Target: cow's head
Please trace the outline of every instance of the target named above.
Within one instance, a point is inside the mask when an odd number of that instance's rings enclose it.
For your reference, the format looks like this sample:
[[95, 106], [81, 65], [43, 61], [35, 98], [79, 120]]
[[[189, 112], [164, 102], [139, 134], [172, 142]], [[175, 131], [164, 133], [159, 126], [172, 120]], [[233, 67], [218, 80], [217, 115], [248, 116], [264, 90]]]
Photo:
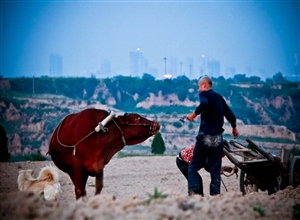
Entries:
[[132, 145], [140, 143], [144, 141], [151, 136], [157, 134], [160, 128], [160, 124], [156, 121], [152, 121], [147, 119], [143, 117], [138, 114], [132, 113], [128, 114], [128, 113], [123, 114], [125, 115], [119, 116], [117, 118], [118, 124], [119, 124], [122, 131], [123, 131], [126, 143], [126, 145]]

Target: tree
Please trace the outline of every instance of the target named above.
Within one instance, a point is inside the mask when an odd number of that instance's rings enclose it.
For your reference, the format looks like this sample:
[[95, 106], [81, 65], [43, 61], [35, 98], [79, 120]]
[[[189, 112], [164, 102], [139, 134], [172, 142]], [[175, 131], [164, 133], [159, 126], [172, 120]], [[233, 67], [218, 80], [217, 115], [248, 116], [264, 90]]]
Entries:
[[178, 98], [180, 101], [184, 101], [185, 100], [187, 96], [187, 92], [188, 92], [186, 88], [187, 87], [179, 87], [177, 92]]
[[154, 82], [155, 81], [155, 77], [154, 77], [151, 75], [147, 73], [144, 73], [142, 77], [142, 81], [143, 80], [151, 82]]
[[261, 78], [257, 76], [250, 76], [249, 79], [251, 83], [260, 83], [261, 82]]
[[281, 72], [276, 73], [273, 77], [273, 81], [277, 83], [286, 82], [286, 80]]
[[219, 82], [227, 82], [224, 76], [220, 76], [214, 81]]
[[245, 74], [235, 74], [233, 78], [234, 82], [239, 83], [243, 83], [247, 82], [247, 78]]
[[7, 138], [5, 129], [0, 124], [0, 162], [5, 162], [9, 161], [10, 156], [11, 156], [9, 152], [8, 153], [7, 142], [8, 138]]
[[165, 150], [166, 150], [164, 141], [162, 137], [160, 132], [154, 137], [151, 147], [151, 152], [154, 154], [164, 154]]

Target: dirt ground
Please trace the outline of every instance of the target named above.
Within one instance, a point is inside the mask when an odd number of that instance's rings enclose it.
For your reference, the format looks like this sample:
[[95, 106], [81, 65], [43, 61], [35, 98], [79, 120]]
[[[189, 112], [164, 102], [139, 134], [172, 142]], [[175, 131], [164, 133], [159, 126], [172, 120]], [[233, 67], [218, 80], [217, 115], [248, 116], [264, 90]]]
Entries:
[[[41, 198], [31, 193], [25, 192], [19, 192], [17, 184], [18, 170], [30, 169], [34, 170], [34, 177], [38, 174], [41, 168], [52, 163], [51, 161], [43, 162], [30, 162], [0, 163], [0, 219], [101, 219], [254, 219], [292, 219], [295, 204], [300, 204], [300, 187], [294, 189], [290, 187], [273, 195], [269, 195], [265, 192], [252, 193], [244, 196], [239, 192], [239, 179], [234, 175], [229, 177], [221, 176], [224, 183], [221, 187], [221, 195], [215, 196], [209, 196], [209, 189], [210, 175], [204, 170], [200, 171], [204, 184], [204, 196], [187, 196], [187, 182], [176, 166], [175, 156], [153, 156], [149, 157], [139, 157], [113, 158], [104, 169], [104, 185], [101, 195], [94, 196], [94, 178], [90, 177], [86, 185], [87, 195], [85, 199], [75, 200], [74, 186], [67, 174], [59, 171], [62, 191], [57, 201], [45, 201]], [[162, 193], [167, 194], [167, 198], [154, 200], [149, 204], [144, 203], [154, 194], [155, 189]], [[225, 157], [222, 165], [232, 165]]]

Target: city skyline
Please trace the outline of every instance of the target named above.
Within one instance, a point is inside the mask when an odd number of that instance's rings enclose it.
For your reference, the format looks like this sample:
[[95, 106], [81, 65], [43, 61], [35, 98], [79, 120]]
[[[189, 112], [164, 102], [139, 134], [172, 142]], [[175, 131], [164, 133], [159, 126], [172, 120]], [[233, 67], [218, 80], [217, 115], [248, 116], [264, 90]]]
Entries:
[[[1, 1], [1, 75], [5, 77], [32, 76], [50, 75], [49, 58], [50, 54], [59, 54], [63, 61], [62, 75], [67, 76], [88, 76], [99, 73], [99, 77], [110, 77], [118, 75], [130, 76], [133, 66], [129, 55], [137, 51], [141, 52], [144, 58], [146, 70], [158, 77], [165, 75], [165, 64], [169, 73], [174, 73], [174, 77], [183, 74], [189, 77], [195, 78], [204, 71], [203, 66], [204, 62], [215, 62], [214, 70], [219, 65], [221, 75], [228, 77], [232, 73], [254, 75], [263, 78], [271, 77], [278, 72], [287, 75], [297, 74], [295, 52], [299, 58], [299, 1], [210, 1], [189, 1], [185, 2], [175, 1], [76, 1], [13, 1]], [[209, 60], [203, 61], [203, 56]], [[167, 64], [163, 61], [167, 57]]]
[[[250, 66], [246, 67], [246, 72], [236, 72], [235, 67], [226, 67], [225, 71], [221, 72], [221, 64], [218, 60], [214, 59], [210, 59], [203, 54], [201, 56], [200, 64], [198, 68], [194, 68], [193, 63], [193, 59], [191, 57], [183, 69], [183, 63], [182, 61], [178, 63], [176, 58], [172, 57], [172, 58], [167, 65], [167, 58], [162, 59], [164, 63], [164, 70], [159, 73], [156, 67], [149, 67], [147, 58], [145, 58], [139, 48], [137, 48], [137, 51], [129, 53], [130, 59], [130, 72], [127, 76], [138, 77], [142, 77], [144, 73], [146, 73], [151, 75], [158, 79], [167, 78], [175, 78], [179, 76], [185, 76], [191, 79], [197, 79], [201, 76], [208, 75], [208, 76], [217, 78], [221, 76], [225, 78], [230, 78], [238, 74], [243, 74], [247, 76], [260, 76], [264, 75], [265, 69], [259, 69], [259, 74], [252, 74], [251, 68]], [[91, 77], [90, 76], [99, 78], [104, 77], [113, 77], [111, 70], [111, 64], [110, 60], [102, 58], [100, 62], [100, 68], [89, 71], [85, 70], [87, 71], [79, 76]], [[55, 77], [59, 77], [64, 76], [62, 69], [62, 57], [58, 54], [50, 54], [50, 58], [49, 69], [50, 73], [46, 76]], [[293, 79], [299, 80], [299, 74], [296, 78], [291, 75], [288, 75], [288, 78]], [[278, 73], [280, 73], [276, 72], [269, 78]], [[265, 79], [269, 77], [267, 77], [261, 77]], [[53, 63], [55, 62], [55, 66]]]

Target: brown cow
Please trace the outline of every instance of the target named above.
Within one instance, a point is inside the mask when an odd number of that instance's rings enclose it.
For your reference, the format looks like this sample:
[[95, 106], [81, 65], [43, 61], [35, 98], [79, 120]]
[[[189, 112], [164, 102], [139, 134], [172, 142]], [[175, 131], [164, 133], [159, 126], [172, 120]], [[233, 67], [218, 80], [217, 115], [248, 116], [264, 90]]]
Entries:
[[95, 194], [100, 194], [103, 186], [103, 170], [105, 166], [116, 152], [120, 151], [125, 145], [132, 145], [140, 143], [144, 141], [151, 136], [158, 133], [160, 126], [158, 122], [148, 120], [137, 114], [126, 114], [116, 117], [112, 117], [111, 121], [107, 122], [106, 126], [107, 130], [103, 129], [98, 132], [96, 128], [99, 122], [103, 121], [109, 114], [107, 111], [95, 109], [87, 109], [78, 113], [68, 115], [58, 126], [55, 130], [50, 141], [49, 152], [54, 163], [57, 167], [69, 175], [74, 185], [75, 189], [76, 199], [86, 195], [85, 187], [89, 175], [95, 177], [96, 187]]

